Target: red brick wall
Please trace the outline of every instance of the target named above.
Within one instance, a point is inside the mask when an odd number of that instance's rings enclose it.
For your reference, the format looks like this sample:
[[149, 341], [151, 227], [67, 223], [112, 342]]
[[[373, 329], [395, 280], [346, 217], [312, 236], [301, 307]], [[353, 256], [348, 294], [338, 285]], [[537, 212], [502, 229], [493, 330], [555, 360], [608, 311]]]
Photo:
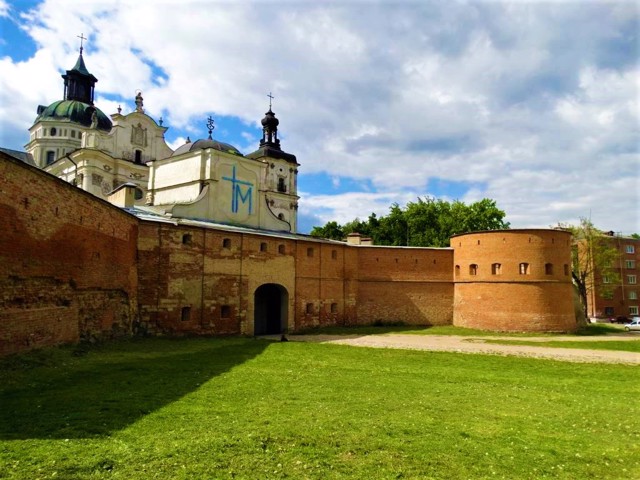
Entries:
[[[571, 257], [570, 234], [566, 231], [529, 229], [474, 233], [452, 237], [451, 244], [454, 249], [454, 272], [455, 290], [453, 323], [457, 326], [490, 330], [515, 331], [566, 331], [575, 330], [576, 326], [570, 270]], [[528, 274], [520, 274], [520, 263], [528, 263]], [[493, 263], [500, 264], [500, 274], [494, 274], [491, 267]], [[471, 272], [470, 265], [475, 265], [475, 276]]]
[[0, 189], [0, 252], [0, 337], [2, 355], [32, 348], [84, 339], [107, 338], [130, 333], [137, 308], [137, 281], [136, 252], [137, 220], [119, 209], [40, 170], [2, 156], [0, 160], [0, 176], [3, 180]]

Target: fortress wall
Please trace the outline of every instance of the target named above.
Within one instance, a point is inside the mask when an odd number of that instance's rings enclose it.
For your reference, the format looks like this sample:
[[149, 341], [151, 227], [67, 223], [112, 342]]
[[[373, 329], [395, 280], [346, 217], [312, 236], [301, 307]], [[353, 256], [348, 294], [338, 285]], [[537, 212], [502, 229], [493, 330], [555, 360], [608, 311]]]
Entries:
[[451, 324], [453, 317], [453, 287], [451, 266], [454, 252], [450, 249], [381, 247], [351, 247], [358, 252], [357, 313], [357, 324], [388, 323], [402, 323], [416, 325], [436, 325]]
[[108, 338], [131, 333], [131, 326], [137, 312], [137, 277], [136, 254], [137, 219], [81, 190], [38, 169], [4, 156], [0, 160], [0, 176], [3, 180], [0, 190], [0, 255], [0, 355], [82, 339]]
[[454, 310], [454, 325], [489, 330], [514, 331], [567, 331], [576, 329], [570, 269], [571, 249], [569, 232], [556, 230], [528, 229], [481, 232], [456, 236], [451, 239], [451, 245], [454, 249], [454, 277], [455, 287]]

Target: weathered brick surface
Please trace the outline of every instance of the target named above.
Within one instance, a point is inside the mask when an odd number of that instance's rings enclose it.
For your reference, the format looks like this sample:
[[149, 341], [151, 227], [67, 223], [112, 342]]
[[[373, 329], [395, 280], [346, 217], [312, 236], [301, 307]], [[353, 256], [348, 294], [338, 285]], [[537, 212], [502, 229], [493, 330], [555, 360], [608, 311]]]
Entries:
[[[467, 234], [451, 238], [451, 244], [454, 249], [454, 278], [455, 282], [454, 325], [489, 330], [512, 331], [570, 331], [576, 328], [572, 285], [569, 270], [571, 255], [570, 234], [564, 231], [530, 229]], [[492, 274], [492, 264], [500, 264], [500, 273]], [[527, 274], [520, 273], [520, 263], [528, 264]], [[476, 265], [474, 274], [471, 265]]]
[[3, 157], [0, 161], [0, 232], [0, 290], [3, 294], [0, 299], [2, 352], [9, 353], [81, 338], [109, 338], [115, 335], [129, 334], [137, 306], [137, 283], [136, 252], [137, 220], [124, 212], [42, 171]]

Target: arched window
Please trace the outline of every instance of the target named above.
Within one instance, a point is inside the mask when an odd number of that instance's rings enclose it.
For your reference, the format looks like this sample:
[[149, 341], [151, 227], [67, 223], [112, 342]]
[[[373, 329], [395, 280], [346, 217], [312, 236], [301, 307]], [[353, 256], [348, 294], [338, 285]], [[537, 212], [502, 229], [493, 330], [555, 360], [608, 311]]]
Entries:
[[553, 264], [549, 263], [546, 263], [545, 266], [545, 274], [548, 275], [553, 275]]
[[460, 267], [461, 266], [457, 265], [455, 267], [455, 275], [456, 277], [460, 275]]
[[530, 270], [529, 265], [529, 264], [524, 262], [519, 264], [519, 273], [522, 275], [527, 275], [531, 272], [528, 271]]
[[142, 154], [141, 150], [135, 150], [135, 160], [134, 160], [136, 164], [141, 164], [142, 162]]
[[476, 264], [470, 264], [469, 267], [469, 275], [477, 275], [478, 265]]
[[55, 152], [50, 150], [46, 152], [46, 165], [48, 165], [54, 162], [55, 160]]
[[501, 275], [501, 264], [499, 263], [493, 263], [492, 266], [492, 275]]

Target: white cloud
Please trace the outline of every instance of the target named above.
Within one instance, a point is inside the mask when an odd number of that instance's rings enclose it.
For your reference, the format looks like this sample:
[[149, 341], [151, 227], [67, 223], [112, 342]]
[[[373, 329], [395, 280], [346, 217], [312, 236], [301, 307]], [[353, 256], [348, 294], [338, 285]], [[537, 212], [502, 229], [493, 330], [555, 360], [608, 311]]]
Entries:
[[8, 17], [10, 8], [6, 0], [0, 0], [0, 17]]
[[[99, 107], [111, 114], [118, 97], [130, 104], [137, 89], [143, 90], [146, 111], [180, 133], [173, 146], [203, 129], [195, 125], [208, 114], [236, 116], [249, 125], [258, 122], [266, 109], [266, 92], [273, 91], [284, 150], [295, 153], [301, 164], [300, 175], [325, 171], [332, 179], [327, 188], [343, 184], [341, 176], [370, 182], [376, 192], [302, 196], [301, 207], [323, 219], [345, 221], [374, 212], [385, 214], [391, 202], [405, 203], [427, 193], [426, 185], [435, 179], [474, 184], [462, 199], [495, 198], [514, 227], [545, 226], [590, 215], [600, 228], [640, 233], [638, 206], [640, 76], [637, 25], [640, 7], [635, 2], [474, 2], [463, 4], [432, 2], [378, 2], [348, 4], [307, 2], [225, 3], [193, 2], [117, 2], [85, 1], [81, 10], [69, 1], [47, 0], [23, 20], [25, 29], [38, 45], [38, 54], [23, 63], [0, 59], [0, 110], [5, 138], [18, 136], [33, 120], [37, 103], [49, 104], [61, 96], [60, 70], [74, 65], [78, 40], [68, 32], [85, 32], [89, 37], [85, 51], [86, 64], [98, 79]], [[244, 132], [241, 143], [256, 144], [252, 134]], [[0, 16], [8, 4], [0, 0]]]

